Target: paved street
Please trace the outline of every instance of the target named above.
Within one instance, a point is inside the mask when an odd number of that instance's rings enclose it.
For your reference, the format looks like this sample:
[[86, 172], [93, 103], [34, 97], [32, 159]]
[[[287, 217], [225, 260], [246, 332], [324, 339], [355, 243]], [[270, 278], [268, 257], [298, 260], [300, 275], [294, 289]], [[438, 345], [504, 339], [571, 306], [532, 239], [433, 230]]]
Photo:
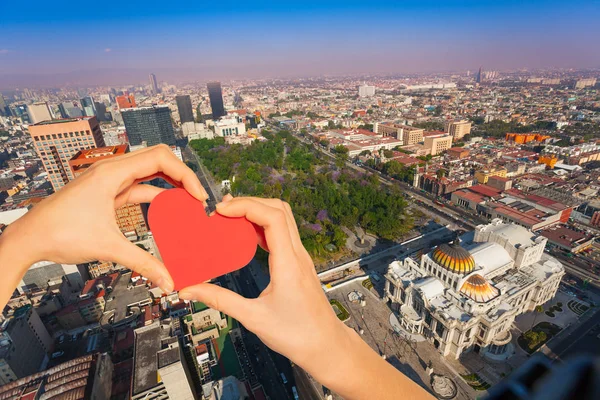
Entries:
[[[428, 363], [432, 362], [434, 373], [445, 375], [452, 379], [458, 387], [457, 399], [473, 399], [477, 396], [473, 389], [461, 380], [447, 364], [431, 344], [427, 341], [417, 342], [399, 337], [394, 334], [389, 321], [391, 312], [388, 306], [382, 302], [376, 293], [381, 293], [383, 282], [375, 283], [375, 288], [370, 291], [363, 287], [360, 282], [355, 282], [327, 293], [329, 298], [338, 300], [349, 312], [351, 318], [345, 323], [358, 332], [363, 331], [362, 338], [380, 355], [386, 354], [386, 359], [400, 371], [431, 393], [431, 388], [429, 382], [430, 377], [425, 372]], [[366, 304], [363, 308], [360, 304], [349, 301], [348, 296], [351, 291], [356, 291], [365, 297]]]

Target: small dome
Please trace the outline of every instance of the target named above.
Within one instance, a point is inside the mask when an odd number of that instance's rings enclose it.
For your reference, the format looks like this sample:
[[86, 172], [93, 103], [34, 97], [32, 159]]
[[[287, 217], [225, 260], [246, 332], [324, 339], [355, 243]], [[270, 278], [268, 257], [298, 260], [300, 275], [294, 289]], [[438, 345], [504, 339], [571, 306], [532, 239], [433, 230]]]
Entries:
[[466, 274], [470, 273], [475, 267], [475, 262], [471, 254], [456, 242], [452, 244], [442, 244], [435, 249], [432, 254], [432, 259], [439, 265], [455, 273]]
[[467, 279], [461, 287], [460, 292], [465, 295], [477, 302], [482, 303], [488, 302], [494, 298], [499, 295], [498, 289], [491, 285], [485, 278], [478, 274], [474, 274]]

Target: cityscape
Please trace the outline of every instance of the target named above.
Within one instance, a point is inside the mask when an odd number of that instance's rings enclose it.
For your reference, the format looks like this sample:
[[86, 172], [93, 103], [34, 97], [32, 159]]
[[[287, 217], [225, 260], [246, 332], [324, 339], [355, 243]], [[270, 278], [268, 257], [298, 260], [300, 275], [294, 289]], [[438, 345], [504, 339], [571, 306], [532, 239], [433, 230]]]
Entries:
[[[539, 65], [526, 60], [511, 66], [489, 58], [428, 68], [360, 65], [356, 71], [335, 65], [339, 72], [290, 69], [288, 74], [274, 68], [261, 75], [254, 65], [245, 76], [242, 45], [251, 49], [255, 44], [238, 42], [236, 68], [203, 72], [167, 70], [165, 60], [146, 68], [79, 73], [68, 79], [27, 70], [18, 75], [20, 58], [0, 67], [0, 233], [97, 163], [162, 144], [197, 175], [209, 196], [205, 210], [210, 214], [226, 195], [283, 199], [291, 206], [303, 246], [311, 257], [323, 291], [334, 313], [383, 359], [436, 398], [472, 400], [508, 391], [510, 381], [537, 356], [556, 367], [579, 355], [600, 357], [600, 60], [573, 57], [569, 63]], [[177, 291], [165, 292], [156, 283], [123, 265], [100, 259], [76, 265], [46, 260], [31, 265], [0, 315], [0, 399], [120, 399], [224, 400], [343, 399], [293, 362], [268, 347], [239, 321], [201, 302], [181, 299]], [[268, 253], [260, 248], [248, 266], [212, 281], [247, 298], [257, 298], [270, 282]], [[124, 238], [155, 257], [162, 259], [147, 219], [148, 204], [131, 204], [115, 209], [115, 219]], [[19, 52], [0, 43], [0, 61]], [[172, 189], [173, 185], [157, 177], [145, 184]], [[118, 50], [116, 45], [102, 49], [111, 58]]]

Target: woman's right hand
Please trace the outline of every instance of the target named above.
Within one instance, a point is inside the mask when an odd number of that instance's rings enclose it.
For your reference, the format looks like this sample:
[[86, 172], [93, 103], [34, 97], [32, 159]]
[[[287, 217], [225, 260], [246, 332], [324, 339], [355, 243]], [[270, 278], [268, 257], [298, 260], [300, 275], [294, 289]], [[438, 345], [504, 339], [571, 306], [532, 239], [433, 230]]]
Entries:
[[264, 238], [259, 234], [259, 243], [269, 254], [270, 283], [257, 299], [247, 299], [229, 290], [216, 285], [206, 283], [186, 288], [178, 292], [181, 299], [199, 300], [211, 307], [227, 314], [241, 322], [245, 327], [253, 332], [269, 347], [293, 361], [323, 384], [347, 399], [374, 399], [383, 400], [432, 398], [428, 393], [393, 367], [370, 348], [355, 331], [349, 328], [337, 318], [323, 290], [312, 261], [301, 242], [296, 224], [289, 205], [279, 200], [252, 198], [236, 198], [217, 205], [217, 213], [230, 217], [244, 217], [264, 229]]
[[305, 367], [323, 353], [323, 345], [344, 335], [346, 328], [336, 316], [325, 295], [311, 259], [301, 242], [294, 218], [288, 204], [276, 199], [244, 198], [235, 198], [217, 205], [217, 212], [223, 216], [234, 217], [245, 217], [250, 221], [264, 229], [264, 237], [267, 243], [260, 243], [261, 247], [268, 249], [271, 281], [257, 299], [247, 299], [229, 290], [216, 285], [206, 283], [183, 289], [178, 295], [183, 299], [193, 299], [202, 301], [210, 307], [221, 311], [240, 321], [245, 327], [253, 332], [272, 349], [288, 357], [298, 364]]

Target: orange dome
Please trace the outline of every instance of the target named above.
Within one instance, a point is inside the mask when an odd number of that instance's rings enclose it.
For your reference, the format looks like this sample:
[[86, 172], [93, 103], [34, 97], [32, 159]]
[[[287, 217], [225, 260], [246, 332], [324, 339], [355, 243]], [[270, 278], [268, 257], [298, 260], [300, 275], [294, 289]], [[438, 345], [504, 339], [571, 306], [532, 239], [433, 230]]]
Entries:
[[487, 302], [499, 295], [498, 289], [491, 285], [485, 278], [478, 274], [474, 274], [465, 281], [460, 290], [461, 293], [476, 301], [476, 302], [483, 303]]
[[466, 274], [470, 273], [475, 267], [475, 262], [471, 254], [457, 243], [450, 244], [442, 244], [435, 249], [432, 254], [432, 259], [439, 265], [455, 273]]

